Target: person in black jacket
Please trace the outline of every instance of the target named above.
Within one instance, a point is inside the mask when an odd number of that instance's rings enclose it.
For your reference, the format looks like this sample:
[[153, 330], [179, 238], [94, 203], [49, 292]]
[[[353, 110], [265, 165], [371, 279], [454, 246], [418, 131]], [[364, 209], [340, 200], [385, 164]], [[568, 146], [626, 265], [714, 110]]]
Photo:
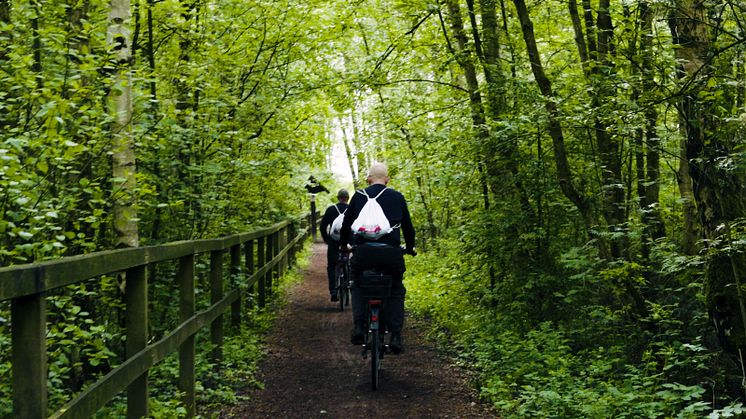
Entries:
[[[406, 290], [402, 282], [405, 267], [403, 255], [400, 249], [401, 236], [403, 235], [407, 252], [414, 252], [415, 232], [405, 198], [400, 192], [386, 186], [390, 180], [387, 167], [384, 163], [375, 163], [370, 167], [367, 178], [368, 186], [365, 190], [356, 192], [345, 215], [341, 233], [340, 245], [345, 247], [349, 244], [356, 244], [351, 264], [353, 282], [365, 269], [375, 269], [387, 271], [394, 277], [390, 296], [387, 303], [386, 325], [391, 334], [390, 347], [395, 354], [403, 351], [401, 332], [404, 320], [404, 299]], [[389, 233], [375, 240], [375, 244], [385, 244], [389, 246], [370, 245], [368, 240], [354, 234], [351, 230], [351, 226], [368, 200], [377, 196], [376, 200], [381, 207], [393, 230]], [[365, 315], [365, 307], [358, 286], [352, 285], [352, 302], [354, 327], [351, 338], [352, 344], [362, 344], [364, 339]]]
[[327, 208], [320, 222], [319, 227], [322, 238], [328, 246], [327, 251], [327, 269], [329, 288], [332, 303], [338, 301], [338, 292], [335, 279], [336, 275], [336, 266], [339, 253], [340, 242], [330, 236], [329, 228], [337, 217], [346, 211], [348, 207], [349, 195], [348, 191], [344, 189], [340, 189], [337, 195], [338, 203]]

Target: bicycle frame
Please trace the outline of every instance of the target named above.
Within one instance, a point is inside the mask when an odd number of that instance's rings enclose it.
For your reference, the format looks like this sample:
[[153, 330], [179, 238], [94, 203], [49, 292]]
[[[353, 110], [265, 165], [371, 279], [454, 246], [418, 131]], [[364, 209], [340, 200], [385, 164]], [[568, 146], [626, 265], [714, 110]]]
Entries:
[[[384, 337], [386, 330], [384, 319], [386, 302], [391, 295], [391, 290], [396, 274], [390, 272], [390, 268], [382, 269], [371, 267], [355, 275], [356, 286], [359, 290], [359, 295], [365, 305], [367, 326], [362, 354], [363, 358], [367, 359], [368, 352], [371, 351], [371, 390], [377, 390], [379, 385], [379, 374], [382, 360], [387, 352], [391, 353], [388, 345], [384, 344]], [[401, 250], [403, 254], [417, 254], [413, 250], [409, 251]]]
[[[368, 352], [371, 352], [371, 386], [372, 390], [377, 390], [379, 385], [379, 374], [381, 366], [381, 361], [389, 350], [389, 346], [384, 343], [384, 338], [386, 331], [384, 319], [386, 301], [390, 291], [392, 280], [392, 276], [380, 272], [372, 271], [367, 271], [361, 277], [361, 281], [367, 285], [363, 287], [361, 283], [361, 296], [365, 301], [366, 308], [367, 330], [362, 353], [363, 357], [367, 359]], [[368, 281], [363, 281], [364, 276]]]
[[371, 355], [371, 389], [375, 391], [379, 386], [379, 375], [381, 367], [381, 361], [384, 357], [385, 353], [389, 351], [388, 346], [384, 342], [385, 328], [383, 324], [382, 318], [384, 306], [384, 300], [371, 298], [367, 300], [368, 322], [368, 331], [366, 334], [365, 344], [363, 348], [363, 358], [367, 358], [367, 352], [370, 351]]

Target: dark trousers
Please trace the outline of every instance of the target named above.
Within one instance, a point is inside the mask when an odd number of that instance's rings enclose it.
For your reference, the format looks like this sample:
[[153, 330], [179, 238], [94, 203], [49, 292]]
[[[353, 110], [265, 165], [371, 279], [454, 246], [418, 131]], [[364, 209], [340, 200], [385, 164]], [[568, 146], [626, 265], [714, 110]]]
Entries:
[[339, 242], [330, 239], [328, 244], [327, 251], [327, 267], [328, 283], [330, 292], [336, 289], [336, 267], [338, 259], [339, 253]]
[[406, 291], [402, 281], [405, 268], [403, 256], [401, 249], [391, 246], [385, 246], [376, 243], [356, 246], [351, 262], [351, 272], [353, 283], [351, 291], [352, 297], [353, 321], [356, 326], [366, 327], [366, 300], [362, 298], [359, 286], [359, 278], [363, 271], [370, 269], [390, 274], [393, 278], [390, 296], [386, 300], [383, 320], [389, 332], [401, 332], [404, 321], [404, 302]]

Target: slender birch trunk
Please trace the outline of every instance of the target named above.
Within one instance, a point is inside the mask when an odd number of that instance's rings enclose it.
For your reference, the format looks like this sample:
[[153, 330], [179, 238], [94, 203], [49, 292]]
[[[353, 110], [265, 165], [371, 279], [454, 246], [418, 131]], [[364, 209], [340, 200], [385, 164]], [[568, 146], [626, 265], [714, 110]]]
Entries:
[[129, 0], [112, 0], [108, 23], [107, 41], [116, 58], [116, 70], [113, 76], [113, 84], [109, 97], [110, 108], [113, 113], [112, 133], [113, 211], [113, 222], [115, 233], [115, 246], [120, 247], [137, 247], [139, 243], [136, 204], [136, 173], [135, 148], [131, 125], [133, 111], [132, 104], [132, 86], [130, 67], [132, 57], [131, 42], [131, 31], [128, 26], [131, 18]]
[[355, 188], [362, 186], [358, 177], [353, 158], [352, 148], [350, 144], [350, 140], [348, 137], [347, 130], [345, 127], [345, 123], [344, 118], [338, 117], [338, 121], [340, 128], [342, 132], [342, 138], [352, 179]]

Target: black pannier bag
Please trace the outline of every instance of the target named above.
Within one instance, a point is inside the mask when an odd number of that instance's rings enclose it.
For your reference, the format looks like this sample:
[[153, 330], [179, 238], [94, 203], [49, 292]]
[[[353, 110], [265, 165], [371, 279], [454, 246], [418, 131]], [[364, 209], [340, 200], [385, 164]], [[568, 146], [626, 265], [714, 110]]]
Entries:
[[401, 248], [381, 243], [364, 243], [355, 247], [354, 253], [351, 262], [351, 268], [353, 272], [353, 276], [358, 276], [363, 272], [367, 270], [373, 270], [388, 274], [397, 277], [401, 277], [405, 270], [404, 260]]

